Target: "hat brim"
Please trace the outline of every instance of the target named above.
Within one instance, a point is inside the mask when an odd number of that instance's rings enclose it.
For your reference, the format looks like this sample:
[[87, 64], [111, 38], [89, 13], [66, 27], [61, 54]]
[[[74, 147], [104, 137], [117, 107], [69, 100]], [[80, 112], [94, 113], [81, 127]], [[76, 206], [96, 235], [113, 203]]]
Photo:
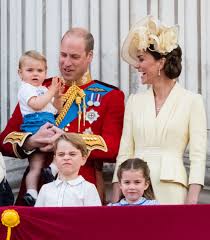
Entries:
[[133, 35], [129, 33], [124, 42], [121, 50], [121, 56], [125, 62], [126, 61], [129, 64], [135, 66], [138, 64], [137, 51], [138, 51], [137, 47], [136, 47], [131, 43], [132, 41]]
[[139, 21], [132, 27], [127, 36], [125, 40], [124, 41], [121, 51], [121, 56], [125, 62], [126, 61], [129, 65], [130, 64], [134, 66], [136, 66], [137, 65], [139, 61], [137, 56], [138, 48], [133, 44], [132, 43], [133, 37], [135, 30], [139, 28], [139, 26], [142, 26], [146, 24], [150, 18], [153, 18], [153, 16], [149, 15]]

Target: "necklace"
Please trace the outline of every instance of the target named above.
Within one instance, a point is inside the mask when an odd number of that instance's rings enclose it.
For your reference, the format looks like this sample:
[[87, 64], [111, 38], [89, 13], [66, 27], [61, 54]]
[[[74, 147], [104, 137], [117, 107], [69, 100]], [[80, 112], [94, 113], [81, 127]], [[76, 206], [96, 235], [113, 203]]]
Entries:
[[166, 99], [161, 100], [163, 101], [159, 101], [157, 100], [155, 101], [155, 105], [156, 115], [159, 113], [164, 104], [166, 100]]
[[156, 114], [157, 116], [160, 111], [166, 100], [174, 86], [176, 82], [174, 81], [173, 80], [173, 84], [170, 88], [168, 92], [162, 100], [161, 99], [157, 99], [157, 97], [155, 93], [154, 91], [155, 101], [155, 106]]
[[157, 115], [159, 113], [161, 108], [163, 104], [159, 106], [157, 106], [155, 107]]
[[156, 105], [156, 112], [159, 112], [161, 108], [161, 106], [159, 106], [157, 107]]

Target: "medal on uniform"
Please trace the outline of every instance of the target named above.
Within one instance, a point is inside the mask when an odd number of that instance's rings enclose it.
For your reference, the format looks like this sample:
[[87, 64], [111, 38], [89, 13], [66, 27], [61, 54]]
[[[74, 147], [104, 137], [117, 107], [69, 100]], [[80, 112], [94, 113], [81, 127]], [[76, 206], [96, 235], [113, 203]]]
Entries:
[[91, 93], [91, 95], [90, 99], [87, 103], [88, 106], [93, 106], [94, 102], [93, 104], [94, 93]]
[[91, 109], [90, 111], [86, 112], [86, 121], [87, 121], [91, 124], [98, 119], [99, 115], [98, 112], [94, 111], [96, 110]]
[[96, 107], [100, 106], [100, 99], [101, 95], [99, 94], [97, 94], [96, 99], [93, 104], [94, 104], [95, 108]]
[[87, 128], [83, 131], [83, 134], [93, 134], [93, 132], [91, 128], [91, 127]]

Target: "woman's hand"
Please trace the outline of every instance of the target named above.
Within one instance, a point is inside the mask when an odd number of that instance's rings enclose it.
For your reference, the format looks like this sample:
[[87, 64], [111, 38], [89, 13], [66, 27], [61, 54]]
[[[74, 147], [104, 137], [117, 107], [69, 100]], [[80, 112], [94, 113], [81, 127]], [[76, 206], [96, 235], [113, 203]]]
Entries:
[[197, 184], [192, 184], [188, 186], [190, 187], [189, 188], [185, 202], [185, 204], [197, 204], [199, 196], [199, 194], [201, 190], [201, 185]]

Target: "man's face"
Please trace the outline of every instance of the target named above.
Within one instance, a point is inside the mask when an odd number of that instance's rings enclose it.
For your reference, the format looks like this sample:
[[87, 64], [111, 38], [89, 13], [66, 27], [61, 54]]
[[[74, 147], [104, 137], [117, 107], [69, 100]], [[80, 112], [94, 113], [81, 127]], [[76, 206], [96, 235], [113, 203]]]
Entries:
[[89, 53], [86, 53], [85, 48], [85, 41], [83, 38], [73, 35], [69, 35], [71, 36], [67, 36], [62, 40], [61, 44], [59, 62], [59, 66], [61, 74], [65, 81], [67, 85], [72, 85], [70, 84], [74, 81], [78, 82], [88, 69], [88, 67], [92, 60], [92, 56], [93, 54], [91, 50]]

